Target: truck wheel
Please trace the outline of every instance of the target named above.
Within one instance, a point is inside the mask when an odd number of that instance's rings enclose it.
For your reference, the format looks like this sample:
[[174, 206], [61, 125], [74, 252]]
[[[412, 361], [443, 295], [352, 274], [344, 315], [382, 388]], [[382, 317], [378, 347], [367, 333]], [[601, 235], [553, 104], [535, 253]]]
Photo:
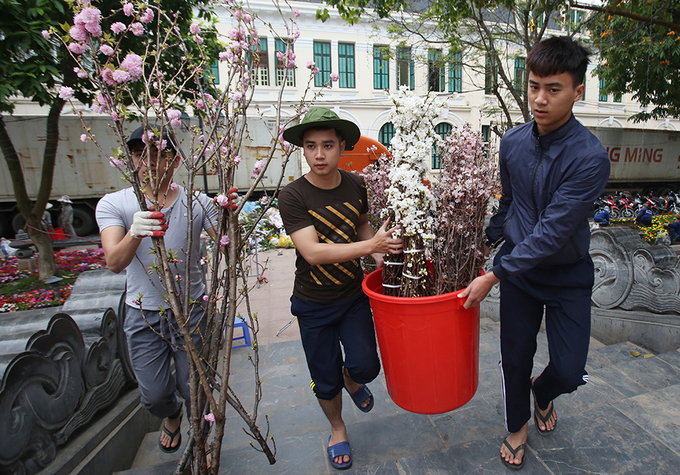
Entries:
[[74, 230], [78, 236], [85, 236], [91, 234], [95, 231], [95, 221], [93, 215], [85, 209], [78, 207], [73, 207], [73, 226]]

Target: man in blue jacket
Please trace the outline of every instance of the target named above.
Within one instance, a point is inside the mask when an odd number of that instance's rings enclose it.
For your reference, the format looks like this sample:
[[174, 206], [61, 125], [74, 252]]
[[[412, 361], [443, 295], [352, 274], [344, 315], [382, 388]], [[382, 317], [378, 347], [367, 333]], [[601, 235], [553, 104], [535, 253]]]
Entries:
[[[535, 120], [509, 130], [502, 139], [499, 154], [502, 194], [498, 211], [486, 229], [487, 245], [492, 247], [504, 242], [495, 257], [492, 271], [475, 279], [461, 294], [467, 308], [478, 305], [496, 283], [500, 282], [501, 356], [500, 365], [504, 396], [506, 428], [510, 433], [501, 446], [501, 460], [509, 469], [518, 470], [524, 465], [532, 393], [534, 400], [534, 422], [539, 435], [550, 435], [555, 428], [557, 420], [553, 399], [588, 382], [585, 367], [590, 335], [591, 292], [594, 281], [594, 265], [589, 255], [590, 233], [588, 220], [593, 210], [593, 204], [606, 185], [609, 174], [609, 161], [606, 151], [595, 137], [572, 115], [572, 105], [580, 99], [584, 91], [583, 79], [588, 65], [590, 52], [567, 37], [553, 37], [536, 44], [529, 53], [526, 64], [530, 72], [528, 98]], [[541, 374], [532, 378], [533, 358], [544, 309], [550, 361]]]
[[610, 207], [606, 206], [605, 207], [597, 212], [594, 217], [594, 222], [605, 226], [609, 226], [610, 224], [610, 217], [609, 208]]
[[652, 222], [653, 214], [647, 205], [644, 205], [640, 210], [635, 220], [635, 225], [646, 226], [651, 226]]

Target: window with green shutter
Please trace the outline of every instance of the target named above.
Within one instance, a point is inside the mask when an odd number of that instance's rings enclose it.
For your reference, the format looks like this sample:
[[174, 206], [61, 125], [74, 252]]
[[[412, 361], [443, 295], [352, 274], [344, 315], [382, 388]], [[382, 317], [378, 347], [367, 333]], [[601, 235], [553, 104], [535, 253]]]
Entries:
[[321, 87], [325, 85], [329, 85], [331, 82], [330, 77], [331, 71], [331, 43], [327, 42], [313, 41], [314, 61], [319, 70], [319, 74], [316, 75], [314, 79], [314, 87]]
[[449, 64], [449, 85], [448, 92], [462, 92], [462, 57], [461, 53], [453, 53], [451, 56], [451, 60]]
[[267, 43], [267, 37], [259, 38], [259, 46], [251, 48], [251, 53], [249, 57], [249, 61], [251, 76], [256, 86], [269, 86], [269, 77]]
[[388, 122], [381, 127], [379, 134], [378, 141], [387, 148], [391, 148], [391, 141], [394, 136], [395, 132], [394, 126], [392, 122]]
[[374, 89], [383, 89], [381, 90], [389, 89], [389, 46], [385, 45], [373, 45], [373, 57]]
[[445, 67], [443, 63], [441, 50], [435, 49], [430, 49], [428, 53], [428, 91], [443, 92], [445, 87]]
[[[453, 127], [450, 123], [443, 122], [436, 125], [434, 129], [436, 134], [443, 139], [450, 133]], [[439, 149], [437, 145], [433, 145], [432, 150], [432, 169], [441, 169], [440, 156]]]
[[[277, 59], [276, 64], [276, 85], [278, 86], [282, 85], [285, 77], [286, 84], [284, 85], [295, 87], [295, 68], [287, 68], [285, 63]], [[276, 38], [275, 43], [275, 48], [276, 52], [286, 53], [287, 48], [288, 44], [279, 38]], [[293, 49], [293, 45], [291, 43], [291, 50]]]
[[397, 87], [404, 86], [409, 87], [409, 90], [415, 90], [415, 85], [414, 62], [411, 55], [411, 47], [397, 47]]
[[353, 43], [338, 43], [339, 82], [339, 88], [356, 88], [355, 79], [355, 47]]
[[520, 95], [524, 94], [525, 90], [526, 70], [525, 65], [526, 57], [519, 57], [515, 59], [515, 70], [514, 85], [515, 89]]

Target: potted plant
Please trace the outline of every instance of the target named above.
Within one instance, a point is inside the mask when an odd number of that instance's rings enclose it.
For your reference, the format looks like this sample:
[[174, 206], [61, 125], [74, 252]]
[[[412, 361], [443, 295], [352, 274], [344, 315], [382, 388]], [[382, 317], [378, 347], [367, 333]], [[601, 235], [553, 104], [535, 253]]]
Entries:
[[[489, 199], [496, 188], [496, 168], [479, 133], [472, 131], [469, 125], [454, 129], [446, 139], [439, 138], [433, 129], [440, 109], [432, 97], [419, 97], [403, 88], [391, 98], [394, 104], [390, 118], [395, 127], [391, 161], [383, 158], [364, 171], [373, 213], [379, 213], [381, 218], [390, 216], [395, 224], [399, 224], [404, 241], [403, 254], [385, 256], [385, 267], [370, 274], [364, 281], [364, 290], [370, 299], [389, 392], [395, 403], [407, 410], [420, 413], [438, 413], [450, 411], [466, 403], [476, 392], [478, 376], [479, 308], [463, 309], [458, 293], [480, 272], [485, 260], [483, 252], [483, 224]], [[430, 156], [433, 145], [440, 147], [441, 171], [437, 181], [430, 187], [426, 177], [425, 158]]]

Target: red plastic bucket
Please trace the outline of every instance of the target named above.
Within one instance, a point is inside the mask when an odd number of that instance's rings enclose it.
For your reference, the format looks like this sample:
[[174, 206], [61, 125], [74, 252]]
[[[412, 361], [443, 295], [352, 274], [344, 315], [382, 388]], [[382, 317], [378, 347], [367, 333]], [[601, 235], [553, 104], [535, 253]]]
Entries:
[[389, 395], [396, 404], [407, 411], [423, 414], [436, 414], [451, 411], [466, 404], [474, 395], [478, 387], [479, 349], [479, 307], [463, 309], [464, 299], [457, 299], [458, 292], [435, 296], [412, 298], [385, 296], [382, 292], [382, 269], [378, 269], [367, 276], [363, 282], [363, 288], [370, 301]]

